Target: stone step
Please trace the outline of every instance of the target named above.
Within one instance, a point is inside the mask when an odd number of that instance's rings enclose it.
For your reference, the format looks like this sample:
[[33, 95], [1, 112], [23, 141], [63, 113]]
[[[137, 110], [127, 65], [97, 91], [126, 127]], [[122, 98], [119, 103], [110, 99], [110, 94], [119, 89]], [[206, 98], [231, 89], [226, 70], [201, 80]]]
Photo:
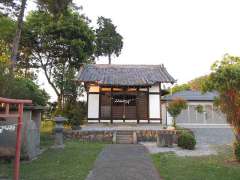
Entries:
[[127, 142], [132, 143], [133, 142], [133, 138], [117, 138], [117, 142]]
[[134, 133], [131, 131], [117, 131], [117, 135], [132, 135]]
[[117, 131], [116, 134], [116, 143], [121, 144], [132, 144], [133, 142], [133, 132], [131, 131]]
[[131, 141], [117, 141], [117, 144], [133, 144], [133, 142]]
[[132, 142], [134, 140], [132, 138], [128, 138], [122, 139], [124, 138], [120, 139], [117, 138], [117, 142], [126, 141], [128, 141]]
[[132, 137], [132, 133], [131, 135], [126, 135], [120, 134], [122, 135], [117, 134], [117, 138], [120, 137], [118, 138], [125, 137], [131, 138]]

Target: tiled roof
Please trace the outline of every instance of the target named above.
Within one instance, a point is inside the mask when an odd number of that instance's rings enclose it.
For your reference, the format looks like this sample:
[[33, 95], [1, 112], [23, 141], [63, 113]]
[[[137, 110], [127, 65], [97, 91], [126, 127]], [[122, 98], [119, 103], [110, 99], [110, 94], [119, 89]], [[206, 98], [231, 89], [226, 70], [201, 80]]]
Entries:
[[182, 98], [188, 101], [211, 101], [215, 100], [216, 97], [218, 97], [218, 93], [216, 92], [209, 92], [203, 93], [199, 91], [185, 90], [187, 91], [183, 91], [177, 92], [172, 95], [168, 95], [163, 98], [163, 100], [171, 100], [178, 97]]
[[97, 82], [101, 85], [108, 85], [131, 86], [136, 86], [153, 85], [153, 84], [162, 82], [163, 83], [174, 83], [175, 79], [167, 72], [166, 68], [162, 65], [119, 65], [99, 64], [88, 64], [90, 65], [86, 65], [81, 68], [77, 77], [77, 80], [83, 82]]

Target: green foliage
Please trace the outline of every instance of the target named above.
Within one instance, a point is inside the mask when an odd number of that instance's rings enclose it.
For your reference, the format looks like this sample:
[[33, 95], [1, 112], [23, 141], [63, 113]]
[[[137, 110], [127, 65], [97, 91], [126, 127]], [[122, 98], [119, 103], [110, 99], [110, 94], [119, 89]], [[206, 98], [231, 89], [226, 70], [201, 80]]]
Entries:
[[176, 127], [176, 117], [180, 114], [182, 110], [187, 108], [187, 104], [185, 100], [180, 98], [175, 98], [177, 99], [173, 99], [170, 103], [168, 103], [167, 109], [170, 114], [173, 118], [173, 126]]
[[63, 116], [65, 116], [68, 120], [68, 124], [72, 126], [73, 127], [77, 127], [85, 123], [83, 122], [86, 120], [87, 108], [86, 102], [78, 102], [72, 103], [68, 102], [64, 107], [63, 112]]
[[187, 149], [191, 150], [195, 148], [196, 142], [195, 137], [191, 134], [188, 132], [183, 131], [179, 136], [178, 139], [178, 146], [184, 148], [182, 149]]
[[93, 30], [89, 26], [89, 21], [85, 17], [70, 9], [66, 11], [57, 19], [47, 12], [45, 11], [34, 11], [29, 14], [26, 19], [26, 30], [23, 36], [23, 46], [31, 50], [30, 51], [28, 56], [28, 61], [30, 67], [41, 68], [44, 72], [49, 84], [51, 85], [58, 97], [59, 109], [62, 109], [63, 102], [66, 94], [69, 95], [73, 94], [75, 95], [78, 89], [76, 85], [73, 81], [74, 77], [82, 64], [92, 62], [91, 58], [95, 49], [94, 41], [95, 37]]
[[224, 93], [229, 90], [234, 90], [239, 91], [240, 89], [240, 78], [239, 80], [240, 72], [240, 57], [232, 56], [226, 54], [221, 61], [216, 61], [212, 66], [212, 72], [207, 80], [207, 82], [204, 87], [204, 91], [211, 90], [216, 90], [221, 93]]
[[3, 41], [0, 41], [0, 46], [1, 50], [0, 57], [0, 97], [4, 97], [20, 99], [29, 99], [33, 100], [33, 103], [37, 105], [46, 105], [47, 100], [48, 101], [49, 97], [46, 91], [40, 89], [39, 86], [30, 79], [28, 79], [18, 76], [18, 74], [10, 73], [9, 66], [10, 68], [10, 61], [9, 63], [10, 56], [10, 52], [7, 46], [8, 45], [5, 45]]
[[16, 25], [14, 20], [8, 17], [4, 16], [1, 16], [0, 14], [0, 39], [5, 41], [6, 42], [10, 43], [11, 42], [12, 42], [16, 29]]
[[40, 88], [37, 84], [32, 81], [32, 80], [24, 78], [16, 78], [13, 81], [12, 87], [7, 96], [12, 98], [29, 99], [33, 100], [33, 103], [36, 105], [40, 105], [45, 106], [49, 98], [49, 96], [45, 90]]
[[108, 56], [109, 60], [109, 64], [111, 64], [111, 57], [113, 54], [117, 56], [117, 58], [120, 54], [123, 46], [123, 39], [121, 35], [116, 31], [116, 26], [113, 25], [111, 19], [108, 19], [103, 17], [99, 17], [97, 23], [99, 27], [96, 30], [96, 42], [97, 48], [96, 53], [95, 53], [97, 57], [102, 56]]
[[240, 162], [240, 143], [238, 142], [234, 142], [233, 147], [233, 151], [236, 159]]
[[16, 16], [16, 15], [20, 8], [21, 0], [1, 0], [0, 3], [0, 15], [11, 16]]
[[7, 44], [7, 43], [4, 42], [6, 41], [0, 40], [0, 64], [1, 62], [0, 67], [1, 72], [0, 73], [4, 73], [4, 69], [8, 66], [6, 65], [9, 65], [10, 61], [9, 62], [10, 58], [10, 53], [11, 53]]
[[212, 71], [209, 77], [207, 82], [204, 87], [203, 91], [208, 91], [215, 90], [219, 92], [219, 97], [216, 104], [220, 107], [221, 111], [225, 113], [227, 118], [227, 121], [233, 126], [236, 139], [237, 142], [240, 143], [240, 77], [240, 57], [232, 56], [226, 54], [221, 61], [219, 61], [215, 62], [212, 66]]
[[189, 84], [183, 84], [179, 85], [175, 85], [173, 88], [172, 86], [172, 93], [174, 93], [187, 90], [191, 90], [191, 88]]
[[204, 76], [202, 76], [194, 79], [190, 81], [187, 83], [179, 85], [175, 85], [172, 89], [172, 93], [176, 93], [176, 92], [188, 90], [201, 91], [205, 85], [208, 79], [208, 75]]
[[204, 91], [215, 90], [219, 92], [219, 97], [217, 101], [217, 103], [222, 111], [227, 115], [227, 119], [229, 123], [233, 125], [237, 139], [240, 143], [240, 87], [240, 57], [231, 56], [229, 55], [225, 55], [221, 61], [219, 61], [215, 62], [212, 66], [212, 72], [209, 77], [207, 82], [204, 87]]
[[58, 17], [67, 10], [70, 4], [72, 4], [72, 0], [37, 0], [37, 3], [40, 10], [43, 10], [52, 14], [57, 17]]
[[[45, 106], [49, 98], [49, 96], [45, 90], [40, 89], [38, 85], [33, 82], [32, 80], [23, 78], [16, 78], [10, 75], [9, 74], [9, 77], [4, 76], [3, 78], [0, 74], [0, 97], [4, 97], [18, 99], [28, 99], [33, 100], [33, 104]], [[4, 81], [1, 81], [1, 79], [4, 79]]]

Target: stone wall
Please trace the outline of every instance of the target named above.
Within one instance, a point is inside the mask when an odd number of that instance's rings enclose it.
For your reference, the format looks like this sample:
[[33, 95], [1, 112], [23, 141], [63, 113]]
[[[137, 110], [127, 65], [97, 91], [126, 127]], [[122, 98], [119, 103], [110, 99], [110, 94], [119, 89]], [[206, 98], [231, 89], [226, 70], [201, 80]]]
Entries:
[[[21, 144], [21, 158], [23, 159], [30, 160], [36, 157], [40, 152], [40, 129], [39, 125], [41, 121], [41, 111], [37, 110], [24, 110], [23, 117], [22, 135]], [[4, 120], [0, 121], [0, 159], [9, 159], [14, 158], [15, 154], [16, 134], [17, 126], [17, 119], [15, 118], [5, 118]], [[9, 127], [14, 127], [10, 129]], [[14, 113], [14, 111], [11, 112]]]
[[67, 130], [69, 131], [64, 131], [64, 134], [65, 138], [77, 139], [86, 142], [99, 142], [112, 143], [113, 133], [113, 131], [90, 131], [72, 130]]
[[[85, 142], [99, 142], [112, 143], [113, 133], [116, 131], [91, 131], [73, 130], [68, 130], [64, 132], [64, 134], [65, 138], [78, 139]], [[157, 140], [157, 136], [160, 132], [161, 131], [167, 131], [165, 130], [138, 130], [137, 132], [136, 130], [137, 137], [137, 141], [140, 142], [147, 142], [145, 141], [152, 142], [156, 142]], [[177, 138], [179, 134], [180, 134], [182, 130], [177, 130], [176, 134], [174, 136], [174, 142], [177, 143]]]

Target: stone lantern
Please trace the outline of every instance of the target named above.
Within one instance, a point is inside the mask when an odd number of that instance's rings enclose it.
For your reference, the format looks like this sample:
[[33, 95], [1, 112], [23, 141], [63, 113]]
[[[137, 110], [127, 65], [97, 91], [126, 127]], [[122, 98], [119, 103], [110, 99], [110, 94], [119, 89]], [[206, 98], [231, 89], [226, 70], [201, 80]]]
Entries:
[[64, 148], [63, 135], [64, 126], [63, 126], [65, 121], [67, 120], [66, 118], [59, 116], [55, 117], [55, 120], [54, 120], [56, 124], [55, 125], [54, 131], [55, 135], [55, 141], [54, 148]]

